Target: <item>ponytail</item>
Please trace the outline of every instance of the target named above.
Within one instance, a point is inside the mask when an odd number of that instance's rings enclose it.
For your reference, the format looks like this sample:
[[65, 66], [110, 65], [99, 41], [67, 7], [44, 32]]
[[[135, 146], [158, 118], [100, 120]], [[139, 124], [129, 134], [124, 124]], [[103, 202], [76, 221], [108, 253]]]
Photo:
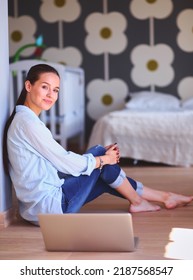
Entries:
[[3, 137], [3, 160], [4, 170], [7, 175], [9, 174], [9, 168], [8, 157], [7, 140], [7, 136], [8, 130], [13, 120], [16, 113], [16, 106], [19, 105], [24, 105], [25, 100], [26, 98], [27, 92], [24, 87], [17, 101], [12, 113], [8, 119], [5, 125]]

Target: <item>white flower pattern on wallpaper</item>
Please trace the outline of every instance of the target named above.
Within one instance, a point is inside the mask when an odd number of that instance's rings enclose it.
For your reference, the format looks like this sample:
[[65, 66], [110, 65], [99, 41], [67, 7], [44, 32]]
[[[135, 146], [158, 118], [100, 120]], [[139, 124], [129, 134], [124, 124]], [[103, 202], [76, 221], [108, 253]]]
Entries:
[[127, 84], [123, 81], [119, 79], [112, 79], [107, 81], [99, 79], [95, 79], [88, 84], [87, 89], [87, 96], [89, 100], [87, 106], [87, 112], [90, 118], [94, 120], [98, 119], [102, 116], [109, 112], [123, 108], [125, 104], [125, 99], [128, 93], [128, 88]]
[[133, 16], [139, 19], [144, 20], [142, 19], [147, 19], [151, 17], [157, 18], [158, 19], [162, 19], [168, 17], [171, 13], [173, 9], [173, 4], [171, 0], [132, 0], [130, 4], [130, 10]]
[[68, 47], [61, 49], [54, 47], [50, 47], [45, 50], [42, 55], [42, 59], [43, 59], [47, 61], [51, 61], [56, 63], [60, 63], [65, 65], [69, 65], [73, 67], [78, 67], [81, 65], [82, 61], [82, 55], [81, 53], [77, 48], [73, 47]]
[[76, 0], [42, 0], [43, 3], [42, 4], [40, 8], [40, 14], [45, 21], [50, 22], [64, 21], [69, 22], [75, 21], [80, 15], [81, 11], [81, 7], [78, 1]]
[[134, 66], [131, 72], [131, 77], [134, 83], [140, 87], [144, 87], [152, 85], [160, 86], [161, 87], [169, 85], [172, 81], [174, 77], [174, 71], [171, 65], [172, 61], [173, 63], [174, 55], [173, 50], [168, 46], [164, 44], [160, 44], [153, 46], [143, 45], [139, 45], [132, 50], [131, 55], [131, 59]]
[[186, 77], [181, 80], [178, 85], [178, 93], [182, 100], [185, 100], [193, 97], [193, 76], [188, 76], [190, 77]]
[[[18, 49], [25, 45], [35, 43], [35, 39], [36, 40], [34, 35], [36, 31], [36, 23], [34, 19], [32, 17], [28, 16], [22, 16], [18, 17], [9, 17], [9, 55], [13, 57], [18, 50]], [[26, 57], [32, 55], [36, 47], [29, 47], [31, 48], [26, 48], [21, 54], [21, 56]]]
[[177, 43], [182, 50], [186, 52], [193, 52], [193, 9], [186, 9], [179, 13], [178, 17], [177, 18], [177, 24], [180, 31], [177, 36]]
[[[124, 4], [120, 1], [119, 11], [112, 12], [112, 9], [108, 10], [108, 3], [110, 6], [110, 0], [94, 1], [92, 13], [86, 1], [66, 0], [42, 0], [40, 1], [34, 1], [37, 12], [34, 18], [30, 17], [31, 12], [24, 3], [26, 1], [14, 1], [14, 5], [10, 5], [9, 14], [16, 17], [9, 17], [10, 37], [10, 56], [11, 60], [17, 50], [27, 44], [33, 44], [36, 39], [34, 33], [37, 36], [42, 33], [42, 24], [49, 29], [50, 23], [54, 23], [54, 29], [57, 34], [58, 31], [58, 43], [53, 41], [52, 35], [49, 39], [50, 43], [47, 49], [43, 49], [43, 59], [68, 65], [80, 66], [83, 60], [85, 60], [84, 68], [87, 78], [90, 83], [101, 76], [98, 69], [93, 68], [91, 73], [89, 65], [93, 63], [93, 57], [87, 53], [104, 56], [104, 83], [108, 83], [114, 68], [110, 71], [111, 67], [118, 67], [115, 65], [110, 65], [111, 54], [125, 56], [125, 62], [122, 68], [127, 72], [127, 60], [130, 53], [133, 66], [131, 70], [131, 79], [122, 75], [124, 71], [120, 70], [118, 79], [127, 86], [131, 82], [136, 85], [135, 92], [144, 87], [150, 86], [152, 91], [157, 86], [171, 86], [168, 90], [175, 88], [181, 98], [184, 99], [192, 95], [191, 53], [193, 50], [193, 34], [192, 29], [193, 23], [193, 12], [192, 0], [190, 4], [180, 2], [175, 5], [175, 1], [167, 0], [132, 0]], [[111, 96], [104, 93], [102, 84], [100, 96], [97, 97], [97, 87], [89, 97], [88, 103], [89, 105], [89, 115], [93, 119], [97, 119], [101, 113], [116, 110], [118, 106], [111, 106], [107, 104], [113, 103]], [[65, 22], [73, 23], [77, 28], [85, 28], [81, 25], [84, 24], [88, 33], [81, 39], [85, 41], [86, 51], [76, 34], [70, 34], [65, 31]], [[162, 20], [165, 27], [164, 19], [170, 15], [171, 25], [171, 46], [161, 47], [166, 44], [168, 31], [161, 29], [162, 22], [159, 22], [161, 38], [156, 30], [158, 19]], [[141, 38], [140, 46], [134, 39], [133, 51], [128, 43], [129, 35], [132, 30], [137, 30], [136, 38]], [[175, 52], [177, 53], [182, 67], [175, 68], [172, 64]], [[36, 47], [23, 50], [21, 55], [27, 57], [33, 55]], [[149, 30], [147, 22], [143, 28], [139, 30], [139, 20], [149, 20]], [[72, 42], [72, 35], [77, 38], [75, 49]], [[129, 10], [125, 10], [123, 14], [121, 12], [124, 5], [128, 6], [130, 2]], [[28, 15], [18, 17], [20, 11], [25, 11]], [[97, 113], [98, 108], [93, 100], [97, 100], [100, 105], [99, 113]], [[148, 38], [140, 37], [142, 32], [146, 32]], [[179, 78], [178, 81], [174, 78], [174, 68]], [[121, 90], [118, 88], [116, 100], [119, 98]], [[156, 38], [157, 38], [162, 45], [156, 45]], [[84, 12], [80, 21], [78, 20], [82, 11]], [[129, 17], [132, 15], [134, 17], [131, 23]], [[128, 27], [127, 33], [125, 32], [128, 24], [132, 23]], [[136, 56], [139, 47], [139, 57]], [[48, 38], [44, 37], [44, 41], [47, 42]], [[39, 22], [39, 13], [42, 20]], [[69, 42], [67, 47], [65, 42]], [[184, 51], [179, 52], [179, 48]], [[160, 42], [160, 38], [164, 41]], [[49, 33], [44, 35], [49, 36]]]
[[88, 16], [85, 21], [85, 28], [88, 33], [85, 40], [85, 45], [88, 51], [93, 54], [98, 55], [105, 53], [105, 52], [113, 54], [118, 54], [124, 51], [127, 46], [127, 38], [124, 32], [127, 26], [127, 21], [121, 13], [115, 12], [105, 14], [97, 13], [93, 13]]

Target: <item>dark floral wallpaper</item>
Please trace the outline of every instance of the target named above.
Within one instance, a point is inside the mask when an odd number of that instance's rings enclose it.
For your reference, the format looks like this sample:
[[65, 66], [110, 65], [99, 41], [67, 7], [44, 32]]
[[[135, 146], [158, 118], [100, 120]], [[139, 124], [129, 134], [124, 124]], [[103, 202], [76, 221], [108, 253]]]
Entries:
[[[193, 1], [185, 0], [82, 0], [9, 0], [9, 28], [10, 50], [10, 63], [14, 60], [39, 57], [48, 61], [57, 62], [76, 67], [82, 67], [85, 72], [86, 129], [88, 138], [93, 125], [99, 117], [111, 111], [123, 108], [130, 93], [145, 90], [175, 95], [182, 99], [186, 99], [193, 96]], [[36, 48], [39, 43], [40, 47]]]

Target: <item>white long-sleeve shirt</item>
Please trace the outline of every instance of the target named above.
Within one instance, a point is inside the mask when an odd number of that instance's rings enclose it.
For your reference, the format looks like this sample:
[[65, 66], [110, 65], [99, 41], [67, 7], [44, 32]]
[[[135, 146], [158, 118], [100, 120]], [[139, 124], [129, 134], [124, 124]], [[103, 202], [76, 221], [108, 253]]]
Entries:
[[96, 160], [92, 154], [87, 154], [81, 155], [67, 151], [53, 139], [51, 132], [33, 111], [27, 107], [22, 105], [16, 106], [16, 114], [8, 131], [8, 137], [7, 141], [10, 166], [10, 174], [19, 202], [21, 216], [25, 219], [31, 221], [38, 222], [37, 213], [62, 213], [61, 203], [62, 197], [62, 190], [61, 186], [65, 179], [59, 179], [57, 172], [58, 171], [75, 176], [78, 176], [82, 174], [90, 175], [96, 165]]

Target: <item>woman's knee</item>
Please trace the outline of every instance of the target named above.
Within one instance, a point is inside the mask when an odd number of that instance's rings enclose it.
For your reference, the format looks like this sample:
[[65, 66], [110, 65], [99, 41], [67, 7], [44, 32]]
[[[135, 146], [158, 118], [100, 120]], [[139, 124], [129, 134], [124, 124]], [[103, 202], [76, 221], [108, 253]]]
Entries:
[[86, 151], [86, 153], [90, 153], [94, 155], [92, 156], [100, 156], [105, 155], [106, 151], [106, 149], [101, 145], [97, 145], [95, 146], [94, 146], [90, 148]]
[[118, 164], [114, 164], [116, 165], [105, 165], [102, 170], [101, 175], [102, 180], [103, 180], [108, 184], [113, 184], [113, 182], [117, 181], [117, 180], [120, 176], [122, 172], [122, 170]]

